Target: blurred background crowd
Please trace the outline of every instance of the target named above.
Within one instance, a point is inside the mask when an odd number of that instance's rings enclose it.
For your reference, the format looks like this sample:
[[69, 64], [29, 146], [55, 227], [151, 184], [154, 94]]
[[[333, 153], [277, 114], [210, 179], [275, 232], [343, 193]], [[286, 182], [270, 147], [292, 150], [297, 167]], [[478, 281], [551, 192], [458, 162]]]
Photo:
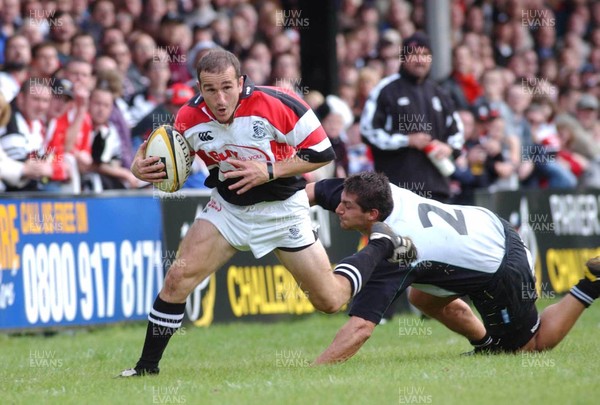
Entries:
[[[336, 38], [339, 87], [336, 94], [321, 94], [301, 78], [300, 30], [310, 28], [297, 1], [187, 0], [0, 0], [0, 187], [5, 191], [55, 191], [76, 192], [145, 187], [128, 170], [136, 149], [155, 127], [173, 122], [178, 108], [196, 93], [195, 64], [209, 50], [220, 46], [239, 56], [243, 71], [258, 85], [280, 86], [297, 93], [315, 110], [336, 150], [337, 162], [311, 175], [309, 179], [346, 175], [365, 170], [383, 170], [397, 184], [440, 200], [472, 203], [475, 191], [549, 187], [563, 188], [600, 187], [600, 2], [581, 0], [452, 0], [451, 9], [452, 70], [448, 78], [427, 79], [433, 56], [426, 32], [424, 0], [337, 0], [338, 33]], [[402, 106], [404, 97], [384, 101], [385, 87], [399, 78], [415, 86], [405, 105], [418, 105], [420, 94], [434, 101], [431, 114], [443, 113], [440, 129], [425, 108], [409, 117], [388, 115], [395, 123], [385, 122], [386, 102]], [[440, 179], [410, 177], [427, 163], [440, 172]], [[205, 170], [199, 160], [187, 187], [202, 187]], [[450, 160], [451, 171], [443, 172], [436, 160]], [[428, 182], [443, 182], [439, 190]], [[430, 153], [432, 143], [440, 152]]]

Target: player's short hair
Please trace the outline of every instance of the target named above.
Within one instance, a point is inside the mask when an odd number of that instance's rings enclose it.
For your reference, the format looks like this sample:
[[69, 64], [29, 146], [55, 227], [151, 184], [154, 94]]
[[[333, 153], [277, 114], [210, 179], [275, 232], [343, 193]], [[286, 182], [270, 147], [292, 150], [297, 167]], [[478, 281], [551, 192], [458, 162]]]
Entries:
[[377, 209], [379, 213], [378, 221], [383, 221], [391, 214], [394, 204], [388, 177], [384, 173], [368, 172], [361, 172], [348, 177], [344, 182], [344, 191], [349, 194], [356, 195], [356, 202], [361, 208], [365, 212], [372, 209]]
[[200, 74], [204, 71], [210, 73], [222, 73], [231, 66], [233, 67], [237, 78], [241, 77], [241, 69], [239, 60], [235, 55], [228, 51], [220, 49], [216, 49], [209, 52], [201, 58], [197, 65], [196, 69], [198, 81], [200, 81]]

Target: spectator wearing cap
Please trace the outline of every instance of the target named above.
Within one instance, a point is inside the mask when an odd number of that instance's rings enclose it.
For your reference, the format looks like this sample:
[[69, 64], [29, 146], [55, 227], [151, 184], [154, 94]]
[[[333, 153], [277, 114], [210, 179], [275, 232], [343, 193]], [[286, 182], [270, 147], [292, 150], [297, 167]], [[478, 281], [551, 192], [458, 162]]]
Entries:
[[25, 81], [29, 74], [28, 68], [31, 61], [31, 48], [29, 42], [25, 36], [18, 34], [9, 37], [5, 45], [4, 52], [4, 62], [2, 70], [0, 73], [0, 92], [8, 102], [11, 102], [18, 93], [22, 83]]
[[483, 89], [474, 73], [472, 55], [469, 47], [465, 45], [458, 45], [453, 50], [453, 57], [452, 59], [453, 69], [449, 77], [441, 82], [441, 86], [450, 94], [455, 104], [458, 109], [469, 109], [479, 97], [483, 95]]
[[428, 38], [423, 33], [417, 33], [404, 40], [401, 53], [402, 64], [399, 73], [382, 79], [370, 94], [361, 117], [361, 132], [364, 142], [371, 146], [376, 170], [385, 173], [393, 184], [412, 190], [417, 190], [436, 200], [447, 201], [450, 196], [450, 181], [436, 167], [424, 151], [427, 146], [435, 149], [434, 155], [438, 159], [451, 158], [461, 152], [463, 141], [462, 126], [451, 98], [441, 87], [428, 77], [431, 68], [432, 56]]
[[597, 97], [592, 94], [584, 93], [581, 96], [576, 106], [576, 116], [583, 127], [595, 142], [600, 143], [600, 123], [598, 120], [598, 110], [600, 107]]
[[[24, 82], [18, 94], [11, 104], [11, 115], [4, 132], [0, 137], [0, 146], [9, 158], [25, 165], [19, 167], [24, 171], [24, 166], [37, 166], [36, 176], [25, 176], [22, 171], [20, 176], [13, 176], [12, 182], [6, 181], [6, 191], [32, 191], [41, 190], [41, 178], [52, 175], [52, 165], [43, 159], [45, 154], [44, 147], [45, 132], [44, 125], [52, 96], [52, 91], [46, 82], [31, 79]], [[36, 160], [39, 164], [27, 163]]]

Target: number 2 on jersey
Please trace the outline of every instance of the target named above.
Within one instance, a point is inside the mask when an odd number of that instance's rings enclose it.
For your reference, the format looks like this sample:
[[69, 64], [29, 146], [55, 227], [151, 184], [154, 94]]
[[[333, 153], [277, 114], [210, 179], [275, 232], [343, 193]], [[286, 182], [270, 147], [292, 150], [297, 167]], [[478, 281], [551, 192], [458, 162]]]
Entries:
[[436, 214], [451, 226], [459, 235], [468, 235], [466, 224], [463, 212], [457, 209], [453, 209], [456, 215], [456, 218], [451, 214], [436, 206], [426, 203], [420, 203], [418, 207], [418, 212], [419, 218], [424, 228], [428, 228], [433, 226], [428, 216], [431, 211]]

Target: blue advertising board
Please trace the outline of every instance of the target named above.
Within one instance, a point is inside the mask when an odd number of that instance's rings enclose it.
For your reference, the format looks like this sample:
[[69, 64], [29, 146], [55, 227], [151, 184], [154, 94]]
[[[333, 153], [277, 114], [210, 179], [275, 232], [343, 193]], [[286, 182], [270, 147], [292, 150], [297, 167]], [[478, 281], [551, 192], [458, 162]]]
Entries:
[[101, 324], [146, 318], [155, 298], [163, 283], [163, 270], [161, 241], [162, 229], [160, 202], [151, 196], [121, 197], [93, 198], [48, 198], [6, 199], [0, 201], [0, 330], [16, 330]]

